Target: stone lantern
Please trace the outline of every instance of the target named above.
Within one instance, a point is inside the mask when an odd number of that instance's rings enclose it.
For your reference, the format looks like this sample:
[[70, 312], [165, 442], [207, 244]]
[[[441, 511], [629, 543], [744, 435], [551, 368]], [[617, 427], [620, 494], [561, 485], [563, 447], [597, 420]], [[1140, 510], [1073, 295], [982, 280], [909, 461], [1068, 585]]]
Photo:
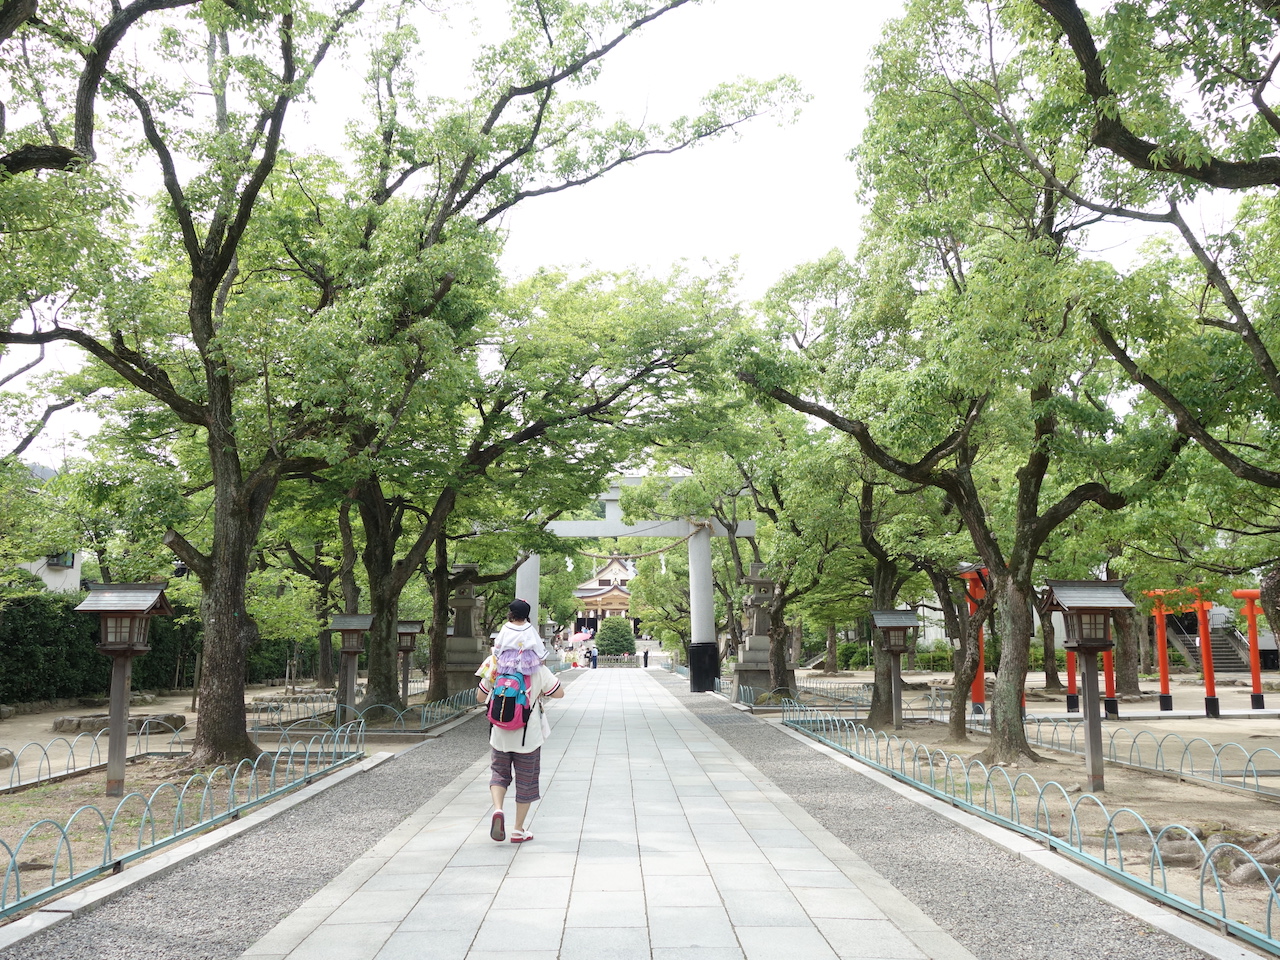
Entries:
[[416, 651], [418, 635], [422, 633], [425, 621], [417, 620], [410, 621], [402, 620], [397, 623], [398, 645], [398, 650], [401, 657], [402, 700], [407, 704], [409, 696], [409, 680], [413, 656]]
[[342, 726], [342, 708], [350, 709], [354, 715], [356, 696], [356, 685], [358, 674], [358, 658], [364, 651], [364, 634], [372, 625], [372, 614], [343, 614], [333, 616], [328, 627], [340, 633], [342, 640], [340, 651], [342, 658], [342, 682], [338, 699], [339, 707], [336, 726]]
[[901, 656], [909, 651], [909, 641], [918, 636], [919, 622], [914, 610], [893, 610], [889, 611], [872, 611], [871, 615], [874, 628], [880, 632], [884, 651], [891, 657], [893, 720], [895, 731], [903, 728], [902, 706]]
[[478, 564], [459, 564], [452, 567], [454, 581], [461, 579], [454, 588], [448, 603], [453, 610], [453, 631], [447, 638], [446, 661], [446, 678], [447, 692], [452, 695], [474, 687], [476, 682], [475, 671], [490, 653], [484, 637], [480, 636], [485, 606], [484, 598], [476, 596], [473, 579], [478, 573]]
[[738, 703], [740, 688], [745, 686], [760, 692], [771, 690], [770, 657], [770, 610], [776, 586], [766, 572], [764, 563], [750, 563], [747, 574], [739, 580], [752, 591], [742, 600], [746, 617], [746, 633], [738, 652], [737, 661], [732, 668], [733, 676], [731, 694], [732, 701]]
[[157, 615], [170, 616], [174, 612], [164, 593], [165, 583], [133, 583], [129, 584], [89, 584], [89, 596], [74, 609], [80, 612], [100, 614], [100, 635], [98, 650], [112, 658], [112, 670], [108, 735], [107, 796], [119, 797], [124, 795], [124, 778], [132, 659], [150, 651], [147, 642], [150, 618]]
[[1082, 710], [1086, 727], [1085, 748], [1087, 788], [1089, 792], [1102, 792], [1104, 788], [1101, 724], [1102, 720], [1098, 699], [1097, 656], [1114, 648], [1110, 630], [1111, 611], [1118, 609], [1132, 609], [1135, 605], [1123, 591], [1122, 581], [1074, 581], [1048, 580], [1040, 605], [1042, 617], [1060, 611], [1066, 626], [1065, 649], [1075, 653], [1081, 666]]

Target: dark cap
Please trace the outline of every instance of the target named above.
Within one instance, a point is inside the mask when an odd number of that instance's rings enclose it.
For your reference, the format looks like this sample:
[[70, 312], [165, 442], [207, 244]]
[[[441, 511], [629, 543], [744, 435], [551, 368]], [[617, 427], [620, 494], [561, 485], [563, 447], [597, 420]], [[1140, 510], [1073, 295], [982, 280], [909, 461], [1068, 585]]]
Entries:
[[510, 620], [528, 620], [531, 610], [530, 604], [526, 601], [521, 599], [515, 599], [509, 605]]

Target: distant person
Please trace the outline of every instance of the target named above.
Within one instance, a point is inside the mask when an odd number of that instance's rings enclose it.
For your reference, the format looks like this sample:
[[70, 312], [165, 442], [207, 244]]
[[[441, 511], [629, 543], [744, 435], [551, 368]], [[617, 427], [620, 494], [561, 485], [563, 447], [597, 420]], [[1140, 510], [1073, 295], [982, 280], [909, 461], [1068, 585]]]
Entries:
[[489, 836], [497, 842], [507, 839], [504, 810], [505, 796], [514, 779], [516, 791], [516, 817], [510, 840], [517, 844], [533, 839], [533, 834], [526, 829], [525, 822], [531, 804], [540, 798], [540, 754], [544, 739], [541, 718], [537, 715], [543, 698], [562, 698], [565, 690], [542, 661], [546, 647], [528, 622], [530, 604], [518, 598], [509, 605], [509, 619], [495, 639], [495, 652], [476, 673], [480, 677], [476, 702], [487, 705], [495, 683], [516, 673], [522, 676], [527, 701], [531, 708], [524, 724], [511, 730], [491, 724], [491, 773], [490, 786], [493, 809]]
[[649, 655], [649, 650], [646, 648], [643, 652], [643, 667], [646, 668], [648, 667]]
[[590, 653], [591, 668], [595, 670], [598, 666], [598, 649], [593, 647]]

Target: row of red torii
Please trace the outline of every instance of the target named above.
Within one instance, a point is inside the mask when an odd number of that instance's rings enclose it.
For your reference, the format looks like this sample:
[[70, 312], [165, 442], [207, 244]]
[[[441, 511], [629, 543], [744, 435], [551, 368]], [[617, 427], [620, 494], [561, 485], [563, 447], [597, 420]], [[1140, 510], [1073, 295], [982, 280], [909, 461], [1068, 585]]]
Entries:
[[[1171, 691], [1166, 616], [1194, 611], [1197, 616], [1199, 650], [1205, 690], [1205, 716], [1220, 717], [1210, 633], [1209, 612], [1214, 605], [1200, 596], [1200, 591], [1195, 587], [1181, 590], [1152, 590], [1145, 593], [1154, 600], [1151, 613], [1155, 618], [1158, 668], [1160, 677], [1159, 708], [1165, 712], [1174, 710]], [[1247, 618], [1251, 683], [1251, 708], [1258, 710], [1266, 708], [1261, 682], [1261, 663], [1258, 624], [1260, 590], [1254, 588], [1233, 590], [1232, 597], [1246, 601], [1240, 612]], [[1104, 711], [1110, 718], [1119, 717], [1113, 651], [1109, 645], [1102, 651], [1105, 688]], [[975, 614], [978, 604], [986, 595], [986, 569], [974, 566], [963, 569], [960, 575], [966, 580], [966, 592], [970, 615]], [[978, 669], [971, 688], [972, 709], [976, 713], [984, 712], [986, 699], [983, 630], [978, 628]], [[1068, 681], [1067, 708], [1069, 713], [1079, 711], [1076, 653], [1069, 645], [1066, 651]], [[1118, 585], [1119, 581], [1098, 581]], [[1106, 627], [1109, 641], [1109, 622]]]

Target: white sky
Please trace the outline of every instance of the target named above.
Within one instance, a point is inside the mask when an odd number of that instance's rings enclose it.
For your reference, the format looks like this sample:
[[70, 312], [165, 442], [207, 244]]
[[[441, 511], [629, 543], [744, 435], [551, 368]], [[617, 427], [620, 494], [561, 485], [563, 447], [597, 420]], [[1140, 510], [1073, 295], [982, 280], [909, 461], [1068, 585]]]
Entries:
[[505, 220], [509, 235], [505, 266], [518, 275], [545, 264], [574, 265], [586, 262], [609, 269], [640, 265], [661, 269], [678, 259], [724, 261], [739, 256], [745, 296], [758, 297], [785, 271], [839, 246], [852, 253], [859, 233], [855, 170], [846, 155], [857, 142], [865, 118], [864, 69], [884, 18], [899, 13], [900, 3], [841, 3], [830, 0], [720, 0], [675, 11], [613, 52], [596, 91], [596, 99], [626, 116], [664, 118], [696, 110], [699, 97], [718, 83], [744, 75], [764, 79], [785, 73], [796, 77], [810, 98], [796, 124], [780, 127], [772, 118], [747, 123], [741, 135], [672, 156], [647, 158], [585, 187], [521, 203]]
[[[743, 298], [756, 299], [787, 270], [840, 246], [851, 254], [858, 238], [857, 182], [847, 153], [856, 144], [865, 118], [864, 69], [884, 19], [900, 13], [901, 2], [845, 3], [830, 0], [706, 0], [677, 9], [623, 43], [609, 55], [598, 83], [582, 94], [629, 121], [659, 121], [697, 112], [700, 98], [718, 84], [744, 75], [764, 80], [785, 73], [796, 77], [809, 98], [796, 123], [781, 127], [770, 117], [747, 123], [739, 134], [672, 156], [646, 158], [583, 187], [527, 201], [507, 213], [501, 225], [509, 234], [503, 266], [514, 279], [546, 266], [622, 269], [635, 266], [660, 273], [679, 260], [725, 264], [738, 256]], [[461, 89], [442, 89], [467, 74], [475, 22], [506, 10], [506, 0], [461, 0], [447, 5], [449, 28], [433, 13], [424, 24], [424, 42], [441, 90], [419, 85], [420, 92], [457, 96]], [[360, 87], [335, 57], [323, 65], [315, 80], [316, 106], [293, 112], [286, 128], [286, 142], [333, 145], [338, 130], [332, 104], [346, 100], [354, 110]], [[67, 440], [68, 431], [92, 432], [93, 419], [71, 411], [58, 414], [28, 457], [55, 466], [78, 445]], [[57, 350], [45, 366], [79, 366], [79, 352]]]

